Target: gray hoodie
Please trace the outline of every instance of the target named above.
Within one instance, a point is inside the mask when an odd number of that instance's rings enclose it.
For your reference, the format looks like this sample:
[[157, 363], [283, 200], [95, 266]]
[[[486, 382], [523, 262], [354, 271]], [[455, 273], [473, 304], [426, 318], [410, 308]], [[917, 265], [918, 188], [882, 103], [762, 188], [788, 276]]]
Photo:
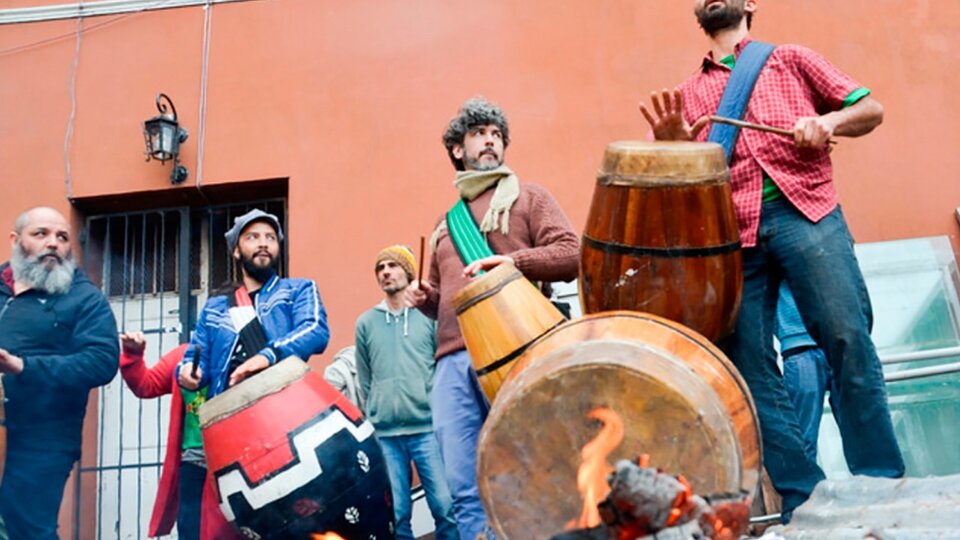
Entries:
[[382, 302], [359, 317], [356, 324], [356, 352], [357, 370], [362, 392], [366, 399], [364, 411], [376, 429], [378, 436], [384, 437], [425, 433], [432, 430], [432, 418], [430, 401], [435, 365], [434, 356], [436, 349], [436, 323], [417, 310], [404, 309], [397, 313], [390, 312], [386, 302]]

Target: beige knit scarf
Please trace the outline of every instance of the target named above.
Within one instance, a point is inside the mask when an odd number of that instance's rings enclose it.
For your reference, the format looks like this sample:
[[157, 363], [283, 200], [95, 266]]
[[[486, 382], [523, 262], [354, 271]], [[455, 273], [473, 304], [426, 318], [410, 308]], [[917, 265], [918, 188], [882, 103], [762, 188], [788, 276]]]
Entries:
[[[479, 225], [480, 231], [484, 234], [500, 229], [501, 233], [505, 235], [509, 234], [509, 221], [510, 209], [519, 197], [520, 191], [520, 184], [516, 175], [504, 164], [495, 169], [486, 171], [458, 171], [454, 183], [460, 194], [461, 198], [472, 201], [492, 186], [496, 186], [490, 205]], [[446, 221], [444, 218], [433, 233], [430, 242], [431, 250], [435, 252], [441, 232], [446, 229]]]

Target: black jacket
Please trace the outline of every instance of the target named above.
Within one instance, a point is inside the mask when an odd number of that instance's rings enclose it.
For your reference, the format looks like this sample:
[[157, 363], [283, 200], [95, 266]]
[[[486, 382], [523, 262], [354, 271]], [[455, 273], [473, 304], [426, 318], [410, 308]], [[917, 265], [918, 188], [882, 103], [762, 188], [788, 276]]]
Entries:
[[[24, 371], [18, 375], [3, 375], [2, 382], [8, 401], [5, 408], [8, 433], [8, 446], [12, 449], [39, 449], [52, 448], [71, 451], [80, 451], [82, 425], [90, 389], [110, 382], [117, 372], [119, 355], [118, 333], [114, 316], [105, 298], [81, 271], [77, 270], [70, 290], [65, 295], [50, 295], [42, 291], [30, 290], [15, 297], [7, 279], [0, 279], [0, 347], [24, 360]], [[10, 276], [5, 263], [0, 269], [0, 276]]]

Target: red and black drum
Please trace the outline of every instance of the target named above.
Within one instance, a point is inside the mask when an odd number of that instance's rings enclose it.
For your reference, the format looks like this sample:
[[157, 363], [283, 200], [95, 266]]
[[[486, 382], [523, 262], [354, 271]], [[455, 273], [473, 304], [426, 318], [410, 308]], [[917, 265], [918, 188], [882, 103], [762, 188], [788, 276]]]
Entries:
[[394, 538], [393, 510], [386, 464], [374, 435], [374, 429], [357, 408], [299, 359], [290, 358], [246, 380], [204, 404], [199, 412], [208, 467], [217, 489], [221, 508], [227, 520], [248, 537], [259, 539], [310, 539], [330, 532], [347, 539], [378, 540]]

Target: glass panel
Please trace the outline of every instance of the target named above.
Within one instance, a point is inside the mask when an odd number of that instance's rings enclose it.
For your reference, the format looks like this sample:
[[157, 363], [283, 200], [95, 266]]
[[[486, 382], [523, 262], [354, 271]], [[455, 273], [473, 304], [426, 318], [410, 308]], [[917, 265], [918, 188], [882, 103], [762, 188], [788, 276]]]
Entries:
[[[856, 245], [856, 251], [872, 302], [874, 315], [873, 337], [887, 376], [898, 373], [904, 376], [917, 369], [960, 362], [960, 354], [949, 349], [960, 346], [960, 299], [957, 294], [960, 275], [948, 237], [933, 237]], [[887, 382], [887, 388], [894, 427], [906, 464], [908, 476], [942, 475], [960, 473], [960, 373], [952, 373]], [[827, 407], [820, 435], [820, 460], [829, 478], [848, 477], [838, 430]], [[894, 363], [888, 362], [906, 353], [914, 353], [926, 350], [932, 358]]]

